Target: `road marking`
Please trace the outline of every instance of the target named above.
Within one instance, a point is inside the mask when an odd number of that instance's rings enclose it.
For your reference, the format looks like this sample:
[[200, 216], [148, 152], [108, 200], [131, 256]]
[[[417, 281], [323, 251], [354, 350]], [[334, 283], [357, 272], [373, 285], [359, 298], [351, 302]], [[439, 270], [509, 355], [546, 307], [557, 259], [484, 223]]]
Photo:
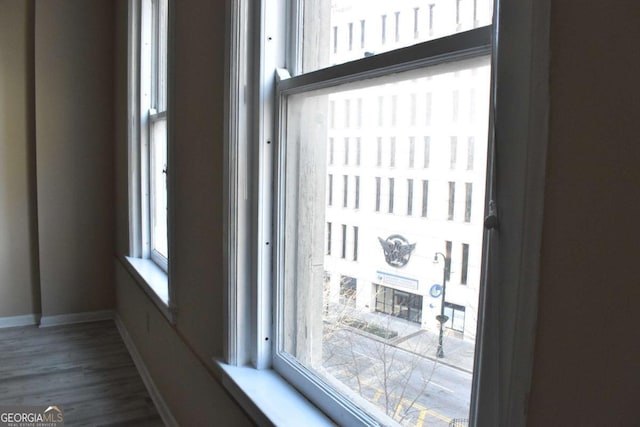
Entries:
[[453, 393], [454, 393], [454, 391], [446, 387], [432, 381], [431, 382], [430, 380], [429, 385], [433, 385], [442, 389], [448, 392]]

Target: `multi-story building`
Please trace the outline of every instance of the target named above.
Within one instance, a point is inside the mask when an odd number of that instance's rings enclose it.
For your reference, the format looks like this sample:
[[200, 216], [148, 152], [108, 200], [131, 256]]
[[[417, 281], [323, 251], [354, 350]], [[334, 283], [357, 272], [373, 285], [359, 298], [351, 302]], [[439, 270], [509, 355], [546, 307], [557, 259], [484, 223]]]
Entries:
[[[475, 339], [480, 276], [486, 169], [490, 68], [488, 57], [431, 67], [428, 72], [375, 83], [375, 86], [351, 89], [329, 95], [327, 144], [325, 292], [330, 303], [350, 305], [364, 311], [387, 313], [418, 323], [425, 329], [436, 330], [439, 326], [436, 317], [441, 311], [443, 278], [446, 282], [445, 314], [450, 318], [444, 325], [468, 339]], [[330, 64], [340, 63], [483, 25], [489, 17], [483, 14], [488, 8], [479, 6], [485, 0], [368, 2], [354, 0], [348, 5], [342, 0], [340, 8], [332, 7]]]

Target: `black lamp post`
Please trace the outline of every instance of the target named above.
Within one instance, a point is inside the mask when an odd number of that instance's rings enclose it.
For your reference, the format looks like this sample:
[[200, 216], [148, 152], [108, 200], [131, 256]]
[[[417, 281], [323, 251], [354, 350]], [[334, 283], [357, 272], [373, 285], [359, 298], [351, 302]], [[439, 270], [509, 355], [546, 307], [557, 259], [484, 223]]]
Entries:
[[446, 323], [449, 318], [444, 314], [445, 302], [446, 286], [446, 282], [448, 270], [448, 262], [447, 258], [444, 254], [440, 252], [436, 252], [434, 256], [434, 263], [438, 263], [438, 255], [440, 255], [444, 261], [443, 276], [442, 284], [441, 303], [441, 309], [440, 314], [436, 316], [436, 320], [440, 323], [439, 330], [439, 338], [437, 350], [436, 355], [439, 359], [444, 357], [443, 344], [443, 333], [444, 323]]

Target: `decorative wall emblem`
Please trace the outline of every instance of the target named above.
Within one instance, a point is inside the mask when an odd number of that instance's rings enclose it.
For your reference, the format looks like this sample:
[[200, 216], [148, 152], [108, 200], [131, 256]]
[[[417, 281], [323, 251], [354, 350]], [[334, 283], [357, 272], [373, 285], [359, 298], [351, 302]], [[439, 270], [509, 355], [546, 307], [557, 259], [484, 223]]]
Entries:
[[377, 237], [383, 249], [387, 264], [393, 267], [403, 267], [408, 263], [412, 252], [415, 249], [416, 243], [410, 244], [402, 235], [391, 235], [385, 240], [379, 237]]

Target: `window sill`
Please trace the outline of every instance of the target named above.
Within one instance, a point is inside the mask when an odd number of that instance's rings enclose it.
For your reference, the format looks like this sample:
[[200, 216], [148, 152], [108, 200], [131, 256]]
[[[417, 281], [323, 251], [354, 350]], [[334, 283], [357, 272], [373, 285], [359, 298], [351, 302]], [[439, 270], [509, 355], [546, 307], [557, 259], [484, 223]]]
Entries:
[[155, 304], [171, 324], [175, 324], [175, 315], [170, 309], [169, 300], [168, 274], [150, 259], [130, 257], [123, 258], [119, 258], [124, 266], [131, 274], [140, 287]]
[[317, 427], [336, 426], [332, 421], [273, 370], [260, 370], [250, 367], [242, 367], [232, 366], [220, 361], [214, 361], [221, 372], [223, 385], [256, 423], [261, 426], [297, 427], [303, 425], [307, 427]]

